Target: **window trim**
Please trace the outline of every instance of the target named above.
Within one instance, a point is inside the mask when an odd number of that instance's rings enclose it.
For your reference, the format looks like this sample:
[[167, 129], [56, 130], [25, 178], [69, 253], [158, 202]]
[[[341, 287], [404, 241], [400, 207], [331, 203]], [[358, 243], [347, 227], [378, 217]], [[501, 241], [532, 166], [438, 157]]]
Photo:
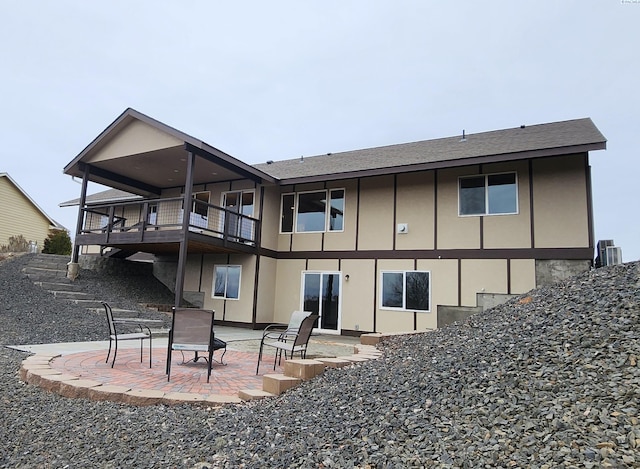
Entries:
[[[428, 313], [432, 312], [432, 276], [430, 270], [380, 270], [380, 285], [379, 310], [423, 313]], [[428, 309], [424, 310], [416, 309], [408, 309], [406, 306], [407, 301], [406, 288], [406, 277], [407, 273], [424, 273], [428, 274], [428, 299], [427, 297], [428, 305]], [[403, 277], [402, 307], [383, 306], [384, 296], [384, 274], [388, 273], [400, 273]]]
[[[519, 215], [519, 188], [518, 175], [517, 171], [503, 171], [505, 172], [488, 173], [472, 175], [460, 176], [459, 175], [457, 185], [458, 207], [458, 217], [468, 217], [491, 216], [500, 216]], [[489, 211], [489, 200], [488, 181], [490, 176], [511, 175], [509, 174], [514, 174], [515, 186], [515, 212], [491, 213]], [[480, 177], [484, 178], [485, 213], [463, 214], [461, 212], [461, 194], [460, 185], [462, 179], [480, 178]]]
[[[344, 214], [346, 206], [346, 188], [342, 187], [331, 188], [303, 191], [281, 193], [280, 215], [279, 234], [295, 234], [318, 233], [339, 233], [345, 231], [345, 218]], [[323, 191], [325, 195], [325, 204], [324, 229], [319, 231], [298, 231], [299, 200], [301, 194], [322, 193]], [[331, 229], [330, 219], [331, 213], [331, 198], [332, 192], [343, 191], [343, 202], [342, 229]], [[283, 223], [285, 211], [284, 200], [285, 196], [291, 196], [292, 194], [294, 198], [293, 205], [293, 218], [291, 231], [283, 231]]]
[[[212, 284], [211, 299], [217, 299], [226, 300], [239, 301], [241, 296], [242, 272], [242, 265], [236, 264], [214, 264]], [[239, 269], [238, 282], [238, 287], [237, 298], [229, 297], [227, 296], [228, 284], [228, 269], [232, 267], [236, 267]], [[225, 287], [224, 296], [215, 296], [216, 286], [216, 280], [217, 276], [218, 268], [223, 268], [227, 269], [225, 281]]]

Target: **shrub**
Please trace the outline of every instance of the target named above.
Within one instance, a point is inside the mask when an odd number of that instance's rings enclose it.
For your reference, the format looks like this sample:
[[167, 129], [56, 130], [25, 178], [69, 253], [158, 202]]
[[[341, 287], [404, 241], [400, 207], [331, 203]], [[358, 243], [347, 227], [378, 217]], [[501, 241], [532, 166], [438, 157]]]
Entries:
[[67, 255], [71, 254], [72, 248], [71, 240], [67, 231], [63, 230], [51, 229], [46, 240], [44, 240], [44, 246], [42, 253]]
[[9, 237], [9, 245], [0, 245], [0, 252], [27, 252], [29, 247], [29, 242], [24, 238], [23, 234]]

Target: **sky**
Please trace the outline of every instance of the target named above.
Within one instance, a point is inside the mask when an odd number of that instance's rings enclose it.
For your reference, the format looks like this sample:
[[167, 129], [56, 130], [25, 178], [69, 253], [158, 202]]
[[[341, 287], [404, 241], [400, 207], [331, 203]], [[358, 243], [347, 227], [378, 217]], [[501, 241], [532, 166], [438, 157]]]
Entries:
[[[640, 210], [634, 180], [640, 173], [640, 0], [437, 1], [425, 0], [220, 1], [208, 0], [163, 0], [57, 1], [0, 0], [0, 141], [0, 172], [7, 172], [49, 216], [74, 233], [78, 208], [59, 208], [60, 203], [79, 197], [81, 186], [61, 170], [129, 106], [250, 164], [437, 138], [585, 117], [590, 117], [607, 139], [607, 150], [591, 153], [596, 240], [612, 239], [621, 247], [624, 261], [640, 260]], [[105, 189], [89, 184], [90, 194]]]

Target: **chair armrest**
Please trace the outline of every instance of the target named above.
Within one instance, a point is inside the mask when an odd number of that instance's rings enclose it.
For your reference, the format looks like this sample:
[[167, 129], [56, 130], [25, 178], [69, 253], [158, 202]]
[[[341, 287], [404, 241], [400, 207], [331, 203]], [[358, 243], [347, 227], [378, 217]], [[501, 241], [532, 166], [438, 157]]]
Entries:
[[272, 324], [265, 327], [263, 331], [263, 338], [277, 338], [282, 333], [287, 330], [287, 324]]
[[134, 324], [161, 324], [164, 322], [160, 319], [156, 319], [134, 318], [115, 318], [114, 316], [114, 323], [118, 323], [125, 324], [129, 323]]

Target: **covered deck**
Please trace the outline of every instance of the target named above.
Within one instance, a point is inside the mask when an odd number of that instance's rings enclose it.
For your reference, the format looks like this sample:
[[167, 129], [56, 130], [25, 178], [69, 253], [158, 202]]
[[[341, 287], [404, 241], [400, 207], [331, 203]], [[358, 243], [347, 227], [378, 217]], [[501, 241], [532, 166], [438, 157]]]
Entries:
[[[129, 108], [112, 123], [65, 167], [64, 173], [82, 180], [74, 247], [70, 269], [77, 270], [80, 245], [93, 245], [118, 251], [121, 258], [139, 251], [154, 254], [168, 254], [177, 256], [175, 306], [181, 305], [187, 256], [192, 253], [235, 252], [257, 254], [260, 248], [262, 206], [259, 202], [263, 197], [265, 185], [278, 184], [273, 177], [201, 141], [134, 110]], [[247, 206], [227, 200], [221, 202], [224, 206], [217, 206], [197, 197], [198, 191], [210, 187], [223, 188], [230, 193], [249, 189], [255, 192], [255, 199]], [[87, 188], [89, 181], [133, 195], [129, 200], [109, 201], [102, 203], [87, 203]]]
[[157, 254], [178, 254], [180, 242], [186, 238], [189, 252], [207, 253], [212, 252], [240, 252], [255, 253], [259, 245], [260, 223], [258, 219], [238, 213], [232, 210], [193, 199], [190, 207], [186, 235], [184, 229], [185, 197], [173, 197], [88, 205], [80, 208], [82, 223], [80, 230], [76, 235], [76, 245], [100, 245], [103, 249], [107, 247], [116, 248], [123, 253], [147, 252]]

